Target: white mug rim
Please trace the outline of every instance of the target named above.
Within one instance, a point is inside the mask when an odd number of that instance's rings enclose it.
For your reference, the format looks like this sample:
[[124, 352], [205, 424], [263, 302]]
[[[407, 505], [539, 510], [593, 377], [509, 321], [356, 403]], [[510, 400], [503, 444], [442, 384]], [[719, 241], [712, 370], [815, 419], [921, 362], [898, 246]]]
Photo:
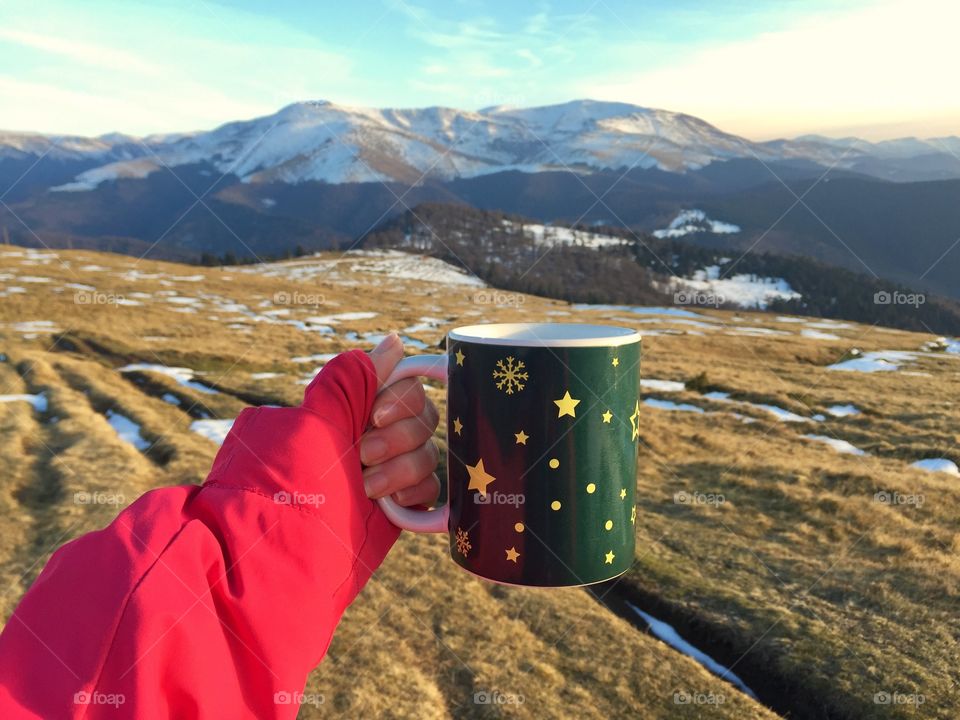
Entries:
[[615, 347], [640, 342], [642, 337], [638, 331], [619, 326], [584, 323], [492, 323], [462, 326], [451, 330], [448, 335], [449, 339], [458, 342], [494, 345], [533, 347]]

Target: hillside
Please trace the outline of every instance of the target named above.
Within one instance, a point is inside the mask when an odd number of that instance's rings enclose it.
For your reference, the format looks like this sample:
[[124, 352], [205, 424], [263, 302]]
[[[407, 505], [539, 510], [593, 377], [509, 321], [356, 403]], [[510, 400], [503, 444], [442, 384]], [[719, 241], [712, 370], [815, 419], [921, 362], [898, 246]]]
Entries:
[[[960, 344], [929, 335], [840, 321], [706, 308], [574, 304], [491, 287], [440, 260], [387, 250], [334, 253], [251, 267], [201, 268], [78, 250], [52, 253], [0, 247], [0, 367], [4, 527], [0, 537], [0, 573], [5, 581], [4, 618], [57, 545], [109, 522], [119, 508], [154, 486], [202, 480], [231, 419], [248, 403], [292, 404], [332, 352], [369, 346], [388, 329], [400, 330], [411, 353], [442, 347], [444, 332], [461, 323], [502, 320], [590, 321], [629, 325], [644, 332], [636, 564], [620, 580], [588, 590], [541, 591], [490, 585], [455, 569], [441, 537], [406, 534], [346, 615], [325, 662], [310, 676], [306, 691], [324, 701], [301, 706], [300, 717], [541, 718], [955, 718], [959, 711], [960, 654], [953, 629], [960, 590], [960, 490], [957, 486]], [[757, 699], [657, 638], [676, 640], [668, 628], [735, 674]], [[429, 389], [443, 411], [441, 388]]]
[[[683, 211], [669, 226], [650, 235], [631, 232], [615, 226], [548, 227], [519, 216], [475, 210], [463, 205], [423, 204], [386, 223], [363, 238], [362, 246], [399, 249], [429, 254], [472, 271], [495, 286], [577, 302], [654, 304], [762, 309], [869, 323], [922, 331], [960, 334], [960, 303], [931, 295], [920, 298], [907, 287], [796, 255], [730, 251], [723, 239], [740, 234], [740, 227], [713, 220], [702, 211]], [[916, 298], [915, 303], [881, 301], [896, 299]]]

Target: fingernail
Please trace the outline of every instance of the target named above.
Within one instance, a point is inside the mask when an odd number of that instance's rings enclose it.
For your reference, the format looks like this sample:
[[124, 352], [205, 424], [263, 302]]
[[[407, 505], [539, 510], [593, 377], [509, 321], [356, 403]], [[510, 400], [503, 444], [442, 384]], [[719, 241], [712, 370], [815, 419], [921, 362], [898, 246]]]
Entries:
[[377, 463], [387, 451], [388, 447], [386, 442], [382, 438], [373, 437], [371, 438], [365, 438], [361, 443], [360, 450], [361, 460], [364, 465], [373, 465]]
[[364, 476], [364, 481], [365, 491], [368, 497], [372, 499], [376, 499], [386, 494], [388, 479], [382, 472], [375, 472]]
[[394, 406], [389, 406], [380, 408], [373, 414], [372, 423], [375, 427], [382, 427], [392, 411]]
[[372, 353], [378, 355], [385, 353], [399, 341], [399, 335], [395, 332], [390, 332], [372, 351]]

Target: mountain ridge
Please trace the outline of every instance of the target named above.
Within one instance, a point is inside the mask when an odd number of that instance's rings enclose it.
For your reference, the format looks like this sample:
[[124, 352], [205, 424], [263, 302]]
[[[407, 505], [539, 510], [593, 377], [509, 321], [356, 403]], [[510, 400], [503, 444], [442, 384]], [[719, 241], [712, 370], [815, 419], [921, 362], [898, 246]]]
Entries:
[[887, 180], [904, 181], [960, 177], [960, 138], [904, 138], [876, 143], [858, 139], [832, 139], [814, 135], [757, 142], [724, 131], [695, 115], [624, 103], [582, 99], [551, 105], [522, 108], [497, 106], [471, 111], [441, 106], [421, 108], [377, 108], [341, 105], [325, 100], [293, 102], [270, 115], [225, 123], [211, 130], [186, 133], [156, 134], [138, 138], [117, 132], [94, 137], [0, 132], [0, 159], [29, 157], [81, 161], [87, 164], [67, 182], [49, 188], [60, 191], [84, 191], [119, 177], [137, 177], [169, 167], [209, 161], [221, 172], [234, 172], [245, 182], [284, 182], [294, 184], [312, 180], [331, 183], [393, 181], [414, 184], [429, 179], [448, 181], [511, 170], [534, 172], [562, 169], [584, 174], [600, 171], [650, 167], [677, 174], [699, 169], [718, 161], [753, 158], [765, 162], [800, 160], [856, 171]]

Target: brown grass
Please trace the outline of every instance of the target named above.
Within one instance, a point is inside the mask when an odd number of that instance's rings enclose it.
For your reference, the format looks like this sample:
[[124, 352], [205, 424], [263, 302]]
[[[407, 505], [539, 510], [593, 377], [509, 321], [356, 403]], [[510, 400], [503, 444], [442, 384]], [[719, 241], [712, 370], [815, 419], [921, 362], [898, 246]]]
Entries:
[[[627, 621], [626, 600], [669, 622], [744, 678], [769, 705], [794, 717], [955, 718], [959, 712], [956, 619], [960, 589], [960, 479], [907, 467], [915, 459], [937, 456], [960, 461], [959, 358], [926, 354], [904, 372], [865, 374], [826, 371], [852, 348], [916, 350], [929, 336], [858, 325], [833, 330], [841, 340], [801, 338], [796, 325], [755, 313], [706, 312], [718, 321], [716, 331], [614, 311], [573, 312], [565, 303], [526, 296], [511, 306], [476, 305], [471, 287], [445, 287], [383, 277], [354, 257], [327, 256], [328, 273], [302, 282], [238, 269], [202, 269], [88, 252], [60, 252], [60, 260], [0, 255], [0, 271], [51, 277], [1, 301], [0, 393], [46, 392], [50, 407], [42, 416], [25, 403], [1, 403], [0, 567], [6, 616], [56, 545], [111, 520], [117, 505], [76, 503], [75, 493], [108, 492], [128, 503], [150, 487], [202, 480], [216, 449], [188, 427], [200, 412], [229, 419], [248, 402], [297, 403], [304, 379], [319, 363], [294, 363], [291, 358], [369, 345], [347, 335], [407, 328], [426, 315], [446, 320], [440, 329], [410, 333], [433, 347], [448, 327], [476, 321], [569, 319], [624, 323], [659, 332], [644, 339], [643, 377], [689, 381], [684, 393], [646, 392], [648, 396], [701, 405], [708, 415], [644, 408], [638, 493], [637, 564], [619, 583], [598, 588], [602, 603], [583, 590], [546, 591], [499, 588], [465, 575], [446, 558], [442, 539], [406, 534], [341, 624], [327, 659], [311, 677], [306, 691], [324, 695], [324, 704], [303, 706], [300, 717], [391, 715], [397, 717], [773, 717], [773, 713]], [[834, 404], [855, 404], [863, 414], [816, 423], [781, 423], [754, 406], [705, 400], [700, 393], [723, 389], [735, 400], [773, 404], [808, 417]], [[330, 336], [231, 312], [226, 301], [244, 304], [252, 312], [290, 311], [273, 319], [296, 320], [362, 309], [376, 317], [341, 321]], [[114, 368], [135, 361], [190, 367], [224, 392], [202, 394], [161, 375], [122, 376]], [[84, 283], [113, 294], [152, 293], [137, 306], [77, 304], [67, 283]], [[119, 440], [102, 415], [108, 408], [134, 419], [153, 446], [144, 454]], [[870, 455], [842, 455], [802, 436], [808, 432], [846, 439]], [[727, 702], [714, 706], [677, 705], [674, 692], [721, 693]], [[159, 293], [172, 290], [203, 300], [197, 313], [181, 313]], [[282, 305], [272, 301], [278, 292], [324, 295], [320, 306]], [[60, 331], [28, 338], [13, 322], [54, 320]], [[476, 705], [473, 694], [485, 691], [524, 697], [523, 704]], [[673, 495], [683, 492], [723, 495], [722, 505], [677, 504]], [[874, 499], [879, 491], [924, 497], [922, 505], [890, 506]], [[882, 692], [924, 695], [924, 705], [874, 703]], [[743, 325], [787, 331], [790, 335], [735, 335]], [[179, 407], [159, 399], [165, 392], [179, 397]], [[121, 276], [132, 267], [153, 278]], [[269, 380], [250, 377], [262, 371], [282, 374]], [[173, 279], [200, 274], [202, 283]], [[756, 421], [744, 424], [731, 410]]]

